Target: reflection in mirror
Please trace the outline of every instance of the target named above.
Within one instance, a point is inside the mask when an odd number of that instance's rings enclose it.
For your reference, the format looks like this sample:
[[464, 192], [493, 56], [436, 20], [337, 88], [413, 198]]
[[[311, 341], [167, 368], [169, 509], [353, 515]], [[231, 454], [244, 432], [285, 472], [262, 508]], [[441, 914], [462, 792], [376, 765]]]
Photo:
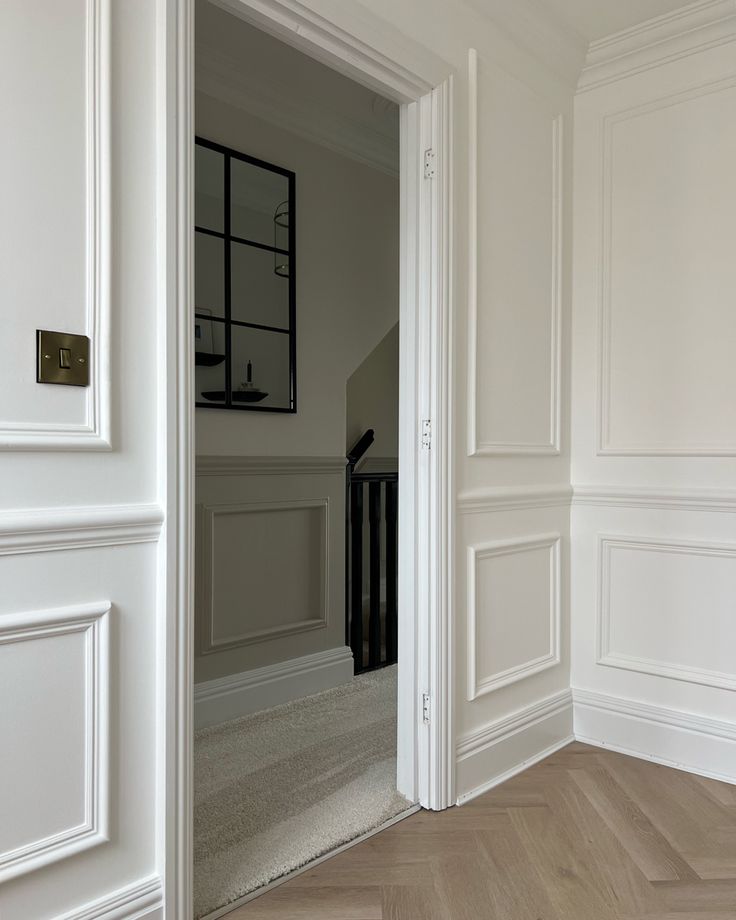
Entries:
[[231, 231], [233, 236], [272, 247], [277, 245], [274, 240], [275, 228], [274, 218], [280, 205], [289, 199], [289, 182], [286, 176], [247, 162], [233, 158], [231, 162]]
[[223, 153], [197, 144], [195, 150], [195, 226], [201, 227], [219, 232], [224, 232], [224, 170], [225, 158]]
[[238, 326], [232, 326], [232, 397], [234, 402], [256, 403], [266, 408], [288, 408], [290, 403], [289, 348], [289, 338], [287, 334]]
[[[231, 275], [232, 279], [231, 304], [231, 318], [235, 320], [285, 329], [289, 329], [289, 287], [288, 280], [274, 272], [274, 254], [269, 251], [233, 242], [231, 252]], [[279, 255], [279, 260], [288, 266], [288, 255]]]
[[196, 142], [195, 313], [196, 406], [201, 407], [294, 413], [296, 408], [295, 351], [295, 228], [294, 223], [295, 173], [199, 138]]
[[213, 315], [225, 317], [225, 242], [220, 238], [197, 232], [195, 236], [195, 311], [208, 311]]
[[224, 323], [208, 319], [206, 312], [204, 316], [195, 317], [194, 331], [195, 351], [195, 380], [196, 402], [224, 405], [226, 401], [225, 386], [226, 365], [225, 360], [225, 341], [226, 331]]

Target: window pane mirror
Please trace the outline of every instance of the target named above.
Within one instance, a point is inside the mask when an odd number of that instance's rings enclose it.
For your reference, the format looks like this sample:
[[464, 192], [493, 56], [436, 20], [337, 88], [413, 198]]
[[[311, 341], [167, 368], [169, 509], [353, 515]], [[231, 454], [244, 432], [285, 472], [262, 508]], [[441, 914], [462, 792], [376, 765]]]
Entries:
[[296, 412], [295, 335], [295, 173], [202, 138], [196, 138], [195, 175], [195, 326], [196, 406], [206, 408], [285, 412]]

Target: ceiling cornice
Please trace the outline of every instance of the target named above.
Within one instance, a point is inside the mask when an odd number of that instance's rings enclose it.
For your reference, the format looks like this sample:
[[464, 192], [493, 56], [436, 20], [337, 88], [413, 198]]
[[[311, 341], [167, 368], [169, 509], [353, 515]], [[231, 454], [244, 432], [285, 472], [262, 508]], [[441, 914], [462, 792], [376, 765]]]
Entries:
[[680, 58], [736, 40], [736, 0], [701, 0], [673, 12], [644, 22], [636, 26], [591, 43], [579, 82], [578, 91], [584, 92]]
[[227, 56], [220, 50], [198, 42], [196, 65], [196, 90], [240, 109], [275, 126], [391, 176], [397, 177], [399, 173], [399, 144], [398, 131], [390, 121], [392, 103], [376, 95], [370, 108], [365, 111], [339, 111], [312, 97], [291, 80], [276, 81], [271, 74], [266, 81], [256, 67], [249, 69], [247, 56], [237, 59]]

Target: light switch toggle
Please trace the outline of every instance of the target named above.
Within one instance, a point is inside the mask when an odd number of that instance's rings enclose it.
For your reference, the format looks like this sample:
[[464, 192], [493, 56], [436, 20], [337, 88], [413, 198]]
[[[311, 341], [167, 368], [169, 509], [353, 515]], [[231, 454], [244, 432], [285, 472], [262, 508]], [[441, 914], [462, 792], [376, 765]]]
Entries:
[[77, 386], [89, 386], [89, 340], [88, 336], [42, 330], [37, 330], [37, 382]]

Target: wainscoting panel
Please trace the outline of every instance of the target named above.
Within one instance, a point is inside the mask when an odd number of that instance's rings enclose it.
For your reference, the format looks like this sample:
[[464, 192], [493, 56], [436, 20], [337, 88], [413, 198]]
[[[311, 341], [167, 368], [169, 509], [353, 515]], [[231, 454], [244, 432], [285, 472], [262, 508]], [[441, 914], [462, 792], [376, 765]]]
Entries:
[[469, 456], [501, 454], [557, 454], [560, 449], [560, 334], [562, 301], [563, 117], [551, 101], [496, 66], [489, 59], [470, 53], [470, 265], [468, 446]]
[[[34, 41], [24, 42], [19, 54], [4, 61], [10, 82], [25, 89], [5, 111], [4, 122], [9, 136], [29, 139], [5, 150], [4, 171], [15, 178], [6, 187], [3, 205], [6, 226], [13, 237], [34, 240], [26, 258], [8, 260], [3, 290], [15, 308], [4, 311], [4, 337], [17, 346], [6, 350], [0, 382], [0, 449], [79, 450], [110, 449], [109, 327], [110, 323], [110, 140], [110, 0], [68, 0], [63, 19], [57, 20], [59, 6], [52, 0], [35, 4]], [[79, 332], [90, 337], [90, 386], [37, 386], [35, 374], [35, 335], [38, 328]], [[28, 200], [30, 187], [48, 204], [42, 222]], [[49, 168], [48, 136], [54, 136], [54, 169]], [[55, 68], [56, 79], [37, 79], [47, 66]], [[34, 129], [29, 128], [29, 111], [33, 112]], [[0, 30], [17, 26], [0, 22]]]
[[198, 643], [195, 665], [196, 683], [245, 678], [249, 672], [330, 651], [345, 645], [344, 598], [344, 523], [345, 458], [293, 457], [199, 457], [197, 461], [196, 497], [197, 505], [197, 599], [196, 620]]
[[71, 607], [6, 615], [0, 618], [0, 735], [5, 752], [24, 751], [24, 757], [0, 756], [0, 781], [6, 805], [0, 827], [0, 882], [107, 841], [109, 644], [108, 633], [109, 602], [102, 602]]
[[325, 499], [243, 503], [203, 507], [204, 560], [202, 653], [206, 654], [327, 626], [329, 614], [329, 501]]
[[722, 202], [736, 200], [736, 176], [732, 168], [736, 152], [736, 131], [725, 137], [721, 125], [736, 122], [736, 79], [729, 78], [627, 108], [602, 118], [601, 306], [599, 373], [599, 453], [617, 455], [736, 456], [736, 402], [723, 396], [736, 390], [736, 369], [731, 344], [736, 338], [736, 316], [728, 292], [736, 288], [736, 267], [731, 244], [736, 235], [736, 213]]
[[736, 690], [736, 618], [733, 611], [736, 594], [736, 544], [727, 545], [607, 536], [599, 537], [598, 664], [719, 688]]
[[560, 663], [560, 533], [552, 533], [473, 546], [468, 550], [469, 614], [468, 641], [468, 701], [559, 664]]

